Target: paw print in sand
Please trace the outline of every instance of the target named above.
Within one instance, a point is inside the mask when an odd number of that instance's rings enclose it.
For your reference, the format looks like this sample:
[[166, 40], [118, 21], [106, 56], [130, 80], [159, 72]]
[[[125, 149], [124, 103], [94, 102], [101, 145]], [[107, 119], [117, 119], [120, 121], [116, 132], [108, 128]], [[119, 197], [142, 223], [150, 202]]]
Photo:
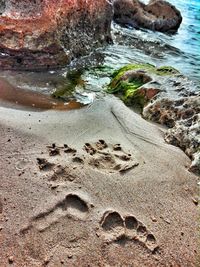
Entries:
[[93, 144], [87, 142], [84, 146], [84, 150], [86, 151], [87, 155], [87, 164], [97, 169], [102, 171], [106, 171], [111, 173], [113, 172], [117, 172], [124, 173], [138, 166], [139, 164], [138, 162], [131, 154], [124, 151], [120, 144], [108, 145], [104, 140], [100, 139], [100, 140]]
[[53, 189], [54, 188], [55, 188], [63, 182], [67, 182], [67, 181], [71, 182], [77, 179], [77, 177], [81, 177], [80, 174], [79, 167], [78, 169], [77, 163], [79, 163], [83, 164], [82, 159], [82, 158], [77, 155], [77, 150], [68, 146], [69, 145], [65, 144], [62, 146], [58, 146], [55, 144], [51, 144], [53, 145], [47, 146], [47, 149], [48, 155], [45, 155], [45, 157], [37, 158], [37, 164], [39, 168], [39, 170], [48, 175], [49, 176], [48, 180]]
[[154, 252], [158, 247], [157, 241], [155, 237], [147, 228], [143, 223], [138, 220], [133, 216], [132, 215], [122, 216], [116, 211], [106, 211], [103, 216], [100, 222], [101, 227], [102, 231], [101, 232], [102, 236], [106, 239], [106, 241], [110, 243], [115, 242], [120, 240], [126, 242], [130, 241], [135, 242], [141, 245], [152, 252]]
[[62, 220], [62, 218], [68, 217], [68, 218], [76, 220], [82, 220], [84, 221], [87, 217], [89, 212], [90, 206], [86, 200], [82, 199], [78, 194], [74, 193], [70, 193], [64, 197], [60, 200], [57, 201], [52, 207], [47, 209], [48, 210], [43, 210], [33, 217], [28, 225], [28, 226], [21, 230], [22, 233], [25, 232], [30, 229], [34, 229], [39, 231], [42, 232], [47, 230], [53, 225], [58, 222]]
[[43, 153], [41, 158], [37, 157], [37, 164], [41, 172], [49, 176], [48, 181], [52, 189], [54, 189], [65, 184], [67, 182], [77, 182], [84, 174], [83, 170], [86, 166], [101, 171], [109, 173], [114, 173], [119, 172], [121, 175], [133, 169], [139, 165], [139, 162], [129, 152], [125, 152], [120, 144], [107, 144], [104, 140], [100, 139], [95, 143], [85, 143], [83, 149], [86, 153], [79, 153], [76, 149], [72, 148], [66, 144], [58, 147], [55, 143], [47, 147], [48, 155]]

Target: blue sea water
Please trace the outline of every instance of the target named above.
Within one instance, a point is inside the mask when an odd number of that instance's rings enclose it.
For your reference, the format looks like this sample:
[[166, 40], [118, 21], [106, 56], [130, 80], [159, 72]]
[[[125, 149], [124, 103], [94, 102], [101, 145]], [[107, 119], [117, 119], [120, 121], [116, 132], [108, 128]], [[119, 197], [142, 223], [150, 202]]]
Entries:
[[[107, 47], [105, 51], [107, 64], [120, 65], [130, 63], [135, 60], [137, 61], [148, 62], [158, 65], [170, 65], [178, 69], [187, 76], [199, 82], [200, 80], [200, 0], [169, 0], [169, 2], [177, 7], [181, 12], [183, 19], [182, 23], [176, 34], [165, 34], [157, 32], [148, 31], [143, 29], [137, 30], [130, 28], [122, 28], [117, 25], [113, 25], [114, 38], [115, 42], [114, 46]], [[143, 1], [147, 3], [149, 1]]]

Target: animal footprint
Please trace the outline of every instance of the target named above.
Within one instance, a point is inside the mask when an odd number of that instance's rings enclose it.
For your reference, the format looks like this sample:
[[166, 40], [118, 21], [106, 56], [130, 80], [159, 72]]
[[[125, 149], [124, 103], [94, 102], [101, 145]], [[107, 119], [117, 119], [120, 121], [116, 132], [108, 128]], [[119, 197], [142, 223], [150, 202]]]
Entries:
[[86, 201], [76, 194], [71, 193], [73, 194], [69, 194], [59, 201], [51, 208], [46, 211], [40, 213], [34, 217], [32, 218], [31, 227], [34, 227], [40, 231], [44, 231], [46, 229], [50, 226], [56, 223], [62, 218], [68, 216], [68, 217], [72, 217], [79, 220], [84, 220], [87, 216], [89, 211], [89, 207]]
[[51, 182], [51, 189], [55, 188], [60, 185], [64, 182], [70, 181], [70, 182], [74, 181], [77, 177], [81, 176], [77, 167], [77, 163], [81, 163], [84, 164], [80, 161], [83, 160], [77, 154], [77, 150], [68, 146], [69, 145], [65, 144], [62, 146], [58, 146], [55, 144], [51, 144], [53, 145], [47, 146], [48, 153], [49, 154], [42, 158], [37, 158], [37, 164], [40, 170], [49, 173], [48, 181], [53, 182], [53, 185]]
[[62, 165], [58, 165], [52, 170], [54, 171], [53, 175], [48, 179], [51, 181], [56, 182], [61, 180], [62, 181], [69, 181], [71, 182], [75, 180], [77, 176], [77, 173], [74, 168], [73, 168], [69, 166], [63, 167]]
[[37, 162], [38, 166], [41, 171], [47, 171], [52, 170], [55, 165], [54, 163], [51, 163], [44, 158], [37, 158]]
[[101, 222], [101, 225], [103, 229], [106, 233], [106, 237], [109, 241], [110, 240], [116, 239], [124, 235], [125, 232], [124, 227], [124, 223], [123, 219], [119, 213], [115, 211], [107, 211], [104, 215]]
[[134, 216], [130, 215], [123, 217], [116, 211], [106, 211], [103, 216], [101, 221], [100, 222], [103, 232], [103, 237], [107, 240], [113, 242], [115, 242], [119, 240], [123, 240], [124, 242], [133, 241], [131, 242], [136, 242], [149, 250], [153, 252], [157, 248], [158, 248], [157, 242], [155, 237], [146, 227], [146, 226], [136, 219]]
[[66, 144], [63, 144], [65, 145], [59, 147], [58, 145], [57, 147], [55, 143], [51, 144], [53, 145], [47, 146], [47, 147], [49, 154], [49, 156], [55, 156], [60, 155], [61, 151], [63, 151], [65, 153], [70, 153], [75, 154], [77, 152], [76, 149], [74, 149], [70, 147]]
[[150, 232], [148, 230], [146, 226], [135, 218], [134, 216], [130, 215], [128, 216], [126, 216], [124, 220], [125, 222], [125, 229], [126, 237], [130, 240], [137, 240], [144, 245], [145, 245], [145, 247], [152, 251], [153, 251], [158, 247], [157, 244], [155, 236]]
[[73, 194], [68, 194], [62, 202], [57, 205], [62, 208], [63, 212], [64, 211], [66, 210], [68, 214], [78, 217], [83, 219], [87, 214], [89, 210], [87, 203], [77, 195]]
[[117, 172], [124, 173], [132, 169], [139, 165], [139, 164], [136, 159], [134, 159], [132, 155], [129, 153], [125, 152], [122, 148], [120, 144], [108, 145], [104, 140], [100, 139], [100, 140], [93, 144], [87, 143], [85, 144], [84, 149], [88, 155], [87, 161], [88, 165], [89, 165], [97, 169], [106, 171], [110, 172], [114, 172], [119, 171]]
[[137, 231], [138, 223], [137, 219], [133, 216], [129, 216], [125, 217], [125, 225], [126, 229], [124, 230], [126, 230], [126, 234], [128, 238], [133, 238], [137, 236]]
[[149, 233], [146, 238], [146, 244], [147, 246], [151, 251], [155, 251], [156, 248], [158, 248], [155, 236], [153, 234]]

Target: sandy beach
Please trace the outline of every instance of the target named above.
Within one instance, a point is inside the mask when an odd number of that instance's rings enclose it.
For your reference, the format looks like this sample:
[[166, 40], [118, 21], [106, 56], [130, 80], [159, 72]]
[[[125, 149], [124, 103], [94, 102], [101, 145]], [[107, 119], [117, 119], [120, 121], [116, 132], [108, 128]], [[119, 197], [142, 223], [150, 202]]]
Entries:
[[113, 96], [106, 96], [90, 105], [78, 110], [64, 111], [48, 110], [44, 111], [16, 109], [0, 106], [1, 161], [0, 214], [0, 266], [52, 266], [121, 266], [148, 267], [161, 266], [186, 267], [199, 266], [198, 255], [198, 221], [199, 217], [198, 198], [198, 177], [187, 170], [191, 161], [181, 150], [164, 142], [164, 129], [146, 121], [127, 107], [118, 99]]

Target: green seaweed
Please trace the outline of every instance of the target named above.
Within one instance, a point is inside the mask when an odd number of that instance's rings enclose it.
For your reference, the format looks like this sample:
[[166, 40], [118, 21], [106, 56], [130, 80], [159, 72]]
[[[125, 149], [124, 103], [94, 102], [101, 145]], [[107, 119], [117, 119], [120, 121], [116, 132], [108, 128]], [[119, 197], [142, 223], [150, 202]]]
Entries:
[[108, 87], [111, 88], [112, 88], [116, 87], [118, 82], [121, 78], [127, 71], [134, 70], [154, 70], [155, 68], [155, 66], [147, 63], [148, 64], [129, 64], [115, 71], [114, 72], [112, 75], [112, 80]]
[[130, 71], [134, 71], [139, 74], [139, 72], [144, 73], [144, 75], [151, 77], [156, 76], [161, 76], [170, 75], [170, 76], [179, 74], [179, 71], [172, 67], [168, 66], [164, 66], [156, 68], [156, 66], [149, 64], [129, 64], [113, 72], [111, 81], [109, 85], [108, 84], [106, 92], [118, 95], [125, 103], [129, 105], [132, 104], [138, 104], [143, 107], [147, 101], [147, 100], [144, 95], [140, 94], [138, 90], [141, 86], [148, 82], [148, 80], [145, 81], [140, 75], [134, 77], [134, 75], [128, 75]]
[[61, 98], [65, 100], [66, 99], [70, 96], [71, 96], [76, 87], [76, 86], [80, 86], [84, 87], [85, 83], [85, 81], [81, 79], [82, 73], [83, 75], [83, 70], [73, 70], [68, 72], [66, 78], [64, 82], [59, 84], [56, 89], [55, 92], [53, 92], [52, 96], [55, 98]]
[[180, 72], [176, 69], [170, 66], [162, 66], [157, 68], [156, 69], [156, 74], [161, 75], [173, 75], [180, 74]]
[[111, 77], [113, 73], [114, 69], [115, 68], [105, 65], [98, 65], [100, 66], [96, 66], [91, 68], [86, 69], [86, 70], [89, 75], [93, 75], [101, 78], [102, 77]]

